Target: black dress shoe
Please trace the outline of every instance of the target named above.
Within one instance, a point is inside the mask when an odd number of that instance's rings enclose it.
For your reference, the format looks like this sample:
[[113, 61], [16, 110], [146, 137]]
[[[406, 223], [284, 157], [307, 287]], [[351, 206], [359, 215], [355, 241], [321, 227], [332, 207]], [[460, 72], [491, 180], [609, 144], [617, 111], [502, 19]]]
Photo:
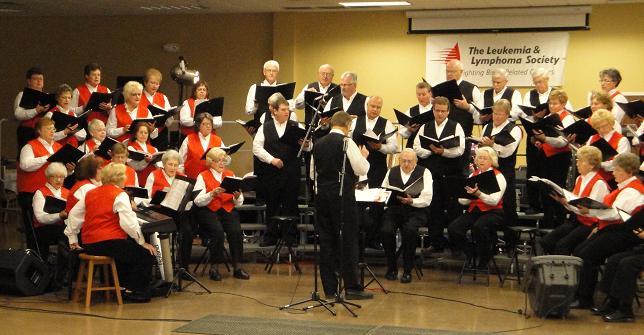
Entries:
[[401, 277], [400, 282], [403, 283], [410, 283], [412, 280], [412, 276], [410, 272], [405, 272]]
[[244, 270], [240, 268], [235, 270], [234, 269], [233, 276], [235, 278], [244, 280], [248, 280], [250, 279], [250, 275]]
[[209, 278], [214, 281], [221, 281], [222, 279], [222, 278], [218, 270], [219, 269], [211, 269], [209, 274]]
[[347, 289], [346, 292], [345, 298], [348, 300], [362, 300], [373, 299], [373, 294], [369, 292], [354, 290]]
[[630, 313], [625, 313], [619, 310], [616, 311], [608, 315], [605, 315], [601, 318], [606, 322], [634, 322], [634, 316], [632, 312]]
[[385, 279], [390, 280], [392, 281], [397, 279], [397, 271], [395, 270], [388, 270], [385, 275]]
[[590, 309], [593, 315], [598, 315], [605, 316], [614, 313], [617, 309], [616, 307], [612, 306], [609, 303], [605, 303], [605, 304], [599, 307], [594, 307]]
[[132, 303], [146, 303], [151, 301], [149, 300], [151, 300], [149, 295], [142, 292], [139, 292], [126, 290], [121, 293], [123, 299], [127, 302]]
[[593, 304], [589, 302], [581, 300], [576, 300], [570, 304], [570, 308], [573, 309], [591, 309], [593, 306]]

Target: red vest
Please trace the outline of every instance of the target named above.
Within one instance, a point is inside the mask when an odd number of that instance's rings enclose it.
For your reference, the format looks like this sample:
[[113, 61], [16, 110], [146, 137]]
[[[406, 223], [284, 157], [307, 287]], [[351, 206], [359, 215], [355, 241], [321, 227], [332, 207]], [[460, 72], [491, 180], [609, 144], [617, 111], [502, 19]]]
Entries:
[[[640, 192], [640, 193], [644, 193], [644, 186], [640, 180], [636, 179], [627, 184], [623, 189], [618, 188], [610, 193], [605, 197], [603, 202], [608, 206], [612, 206], [620, 193], [624, 190], [628, 188], [632, 188]], [[610, 221], [600, 220], [598, 228], [601, 230], [607, 226], [613, 224], [618, 224], [622, 221]], [[641, 205], [635, 209], [631, 214], [631, 215], [635, 213], [643, 207]]]
[[[89, 100], [91, 93], [88, 88], [86, 84], [82, 84], [75, 88], [79, 91], [78, 106], [85, 106]], [[106, 123], [108, 118], [108, 113], [101, 111], [93, 111], [88, 114], [87, 118], [88, 124], [92, 120], [97, 118]], [[108, 93], [108, 89], [104, 86], [99, 84], [97, 88], [96, 92], [103, 93]]]
[[[142, 94], [139, 104], [138, 109], [141, 110], [141, 109], [147, 112], [148, 110], [148, 106], [151, 104], [155, 105], [155, 106], [160, 108], [165, 109], [165, 96], [163, 93], [157, 92], [155, 93], [151, 102], [148, 100], [144, 90]], [[160, 127], [158, 132], [162, 131], [164, 127]]]
[[[49, 162], [47, 162], [38, 169], [32, 172], [23, 171], [18, 165], [17, 170], [17, 188], [18, 192], [24, 192], [33, 193], [41, 187], [44, 186], [46, 182], [45, 171], [49, 164]], [[49, 155], [49, 153], [43, 144], [37, 138], [28, 142], [32, 149], [35, 158]], [[54, 152], [58, 151], [61, 147], [61, 145], [55, 142], [52, 145]]]
[[[222, 193], [217, 196], [212, 199], [212, 200], [207, 206], [211, 211], [215, 212], [222, 208], [227, 212], [231, 212], [234, 207], [233, 199], [233, 195], [228, 193]], [[204, 180], [206, 192], [210, 192], [216, 188], [219, 187], [220, 183], [214, 176], [212, 172], [208, 169], [200, 173], [200, 175]], [[234, 176], [234, 173], [229, 170], [225, 169], [222, 173], [222, 180], [228, 176]]]
[[[131, 125], [133, 120], [128, 113], [125, 104], [120, 104], [115, 107], [115, 114], [117, 121], [117, 128], [124, 127], [128, 125]], [[138, 107], [136, 114], [136, 118], [145, 118], [148, 116], [148, 112], [147, 108], [145, 109]], [[131, 135], [127, 132], [116, 139], [120, 142], [127, 140], [131, 136]]]
[[[154, 164], [149, 164], [146, 168], [140, 171], [136, 171], [140, 183], [144, 183], [147, 179], [147, 177], [151, 172], [156, 170], [157, 169]], [[129, 142], [129, 145], [139, 152], [143, 152], [143, 148], [142, 147], [137, 141], [131, 141], [133, 142]], [[158, 150], [150, 144], [146, 142], [147, 153], [152, 154], [158, 152]]]
[[[566, 152], [570, 152], [570, 148], [566, 145], [566, 146], [560, 148], [556, 148], [551, 145], [547, 143], [543, 143], [542, 148], [546, 157], [550, 157], [554, 155]], [[570, 114], [567, 110], [563, 110], [561, 113], [557, 113], [561, 121]]]
[[90, 180], [86, 179], [86, 180], [77, 181], [70, 190], [69, 192], [70, 196], [67, 199], [67, 204], [66, 209], [65, 209], [67, 213], [70, 213], [72, 208], [78, 203], [79, 199], [74, 196], [76, 195], [74, 195], [78, 189], [85, 185], [90, 184], [92, 184]]
[[116, 197], [124, 191], [117, 186], [109, 184], [95, 188], [87, 193], [84, 200], [86, 205], [85, 220], [81, 232], [81, 237], [84, 244], [91, 244], [103, 241], [115, 239], [126, 239], [128, 235], [121, 228], [119, 222], [119, 215], [113, 211], [113, 207]]
[[[192, 119], [194, 119], [195, 109], [195, 100], [194, 98], [190, 98], [187, 100], [190, 111], [190, 115]], [[181, 128], [181, 132], [186, 136], [195, 133], [194, 126], [192, 127], [188, 127], [182, 126]]]
[[[62, 146], [69, 143], [71, 145], [75, 147], [78, 147], [78, 141], [74, 134], [72, 134], [56, 142], [58, 143]], [[64, 113], [57, 106], [50, 110], [50, 112], [55, 113]], [[66, 113], [69, 115], [75, 116], [74, 111], [73, 113], [71, 110]], [[62, 131], [59, 129], [57, 129], [57, 131]]]
[[[151, 197], [153, 197], [156, 192], [160, 190], [162, 190], [168, 187], [170, 187], [170, 183], [168, 182], [162, 169], [156, 169], [151, 173], [154, 177], [154, 182], [152, 186], [151, 193]], [[177, 171], [177, 175], [182, 176], [184, 175], [178, 172]]]
[[[45, 197], [45, 200], [47, 196], [55, 197], [52, 191], [45, 185], [38, 190], [43, 194], [44, 199]], [[62, 189], [61, 187], [61, 196], [63, 200], [67, 200], [69, 195], [69, 190], [68, 190], [63, 187]], [[34, 215], [32, 225], [36, 228], [43, 226], [36, 218]], [[56, 224], [64, 224], [64, 223], [63, 219], [61, 221]], [[69, 213], [67, 210], [66, 208], [67, 213]]]
[[[471, 201], [469, 206], [468, 208], [468, 212], [470, 212], [474, 210], [474, 208], [478, 208], [481, 212], [484, 212], [503, 208], [503, 202], [502, 197], [496, 205], [492, 206], [489, 205], [483, 202], [481, 199], [478, 198]], [[495, 176], [500, 174], [502, 173], [498, 170], [493, 168], [493, 170], [495, 174]], [[477, 175], [482, 172], [478, 168], [473, 174], [473, 175]]]
[[[617, 133], [619, 132], [613, 132], [613, 134], [609, 140], [607, 141], [613, 149], [617, 150], [617, 149], [619, 142], [623, 136], [624, 135]], [[614, 177], [612, 173], [603, 169], [600, 169], [599, 172], [604, 180], [612, 180], [615, 178]], [[595, 134], [589, 139], [589, 143], [591, 143], [591, 144], [600, 139], [600, 135], [599, 134]], [[611, 160], [615, 157], [611, 157], [607, 160]]]
[[91, 153], [99, 144], [95, 144], [97, 143], [90, 137], [84, 142], [87, 148], [87, 153]]
[[[206, 161], [201, 159], [204, 153], [199, 137], [199, 133], [195, 133], [187, 136], [187, 147], [188, 149], [186, 159], [184, 163], [184, 169], [187, 176], [194, 179], [203, 171], [208, 169]], [[211, 133], [208, 148], [216, 147], [220, 147], [222, 142], [220, 137], [213, 133]]]
[[[589, 197], [596, 182], [604, 179], [597, 172], [594, 177], [591, 179], [583, 190], [580, 190], [582, 181], [582, 177], [580, 175], [577, 179], [573, 191], [574, 194], [581, 198], [584, 197]], [[591, 227], [596, 224], [599, 220], [596, 218], [581, 215], [577, 215], [577, 221], [587, 226]]]
[[136, 177], [137, 175], [135, 170], [129, 166], [126, 165], [126, 177], [125, 184], [124, 186], [128, 187], [132, 186], [136, 187], [140, 186], [135, 182], [137, 181]]
[[615, 97], [622, 94], [621, 93], [621, 92], [617, 90], [615, 90], [610, 96], [611, 100], [614, 100]]

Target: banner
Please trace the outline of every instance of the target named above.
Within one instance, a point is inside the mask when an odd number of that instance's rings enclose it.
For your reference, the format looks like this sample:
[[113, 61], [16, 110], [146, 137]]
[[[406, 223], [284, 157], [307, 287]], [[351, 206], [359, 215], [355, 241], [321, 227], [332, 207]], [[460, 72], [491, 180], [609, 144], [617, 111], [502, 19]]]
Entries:
[[514, 87], [533, 86], [531, 74], [533, 70], [542, 67], [550, 72], [550, 86], [563, 86], [563, 76], [566, 59], [569, 36], [568, 32], [549, 32], [547, 33], [518, 33], [484, 34], [440, 35], [428, 35], [426, 42], [426, 78], [433, 86], [445, 80], [445, 65], [449, 60], [457, 59], [462, 62], [464, 69], [462, 79], [469, 81], [480, 87], [490, 87], [492, 70], [499, 68], [505, 68], [509, 72], [508, 85]]

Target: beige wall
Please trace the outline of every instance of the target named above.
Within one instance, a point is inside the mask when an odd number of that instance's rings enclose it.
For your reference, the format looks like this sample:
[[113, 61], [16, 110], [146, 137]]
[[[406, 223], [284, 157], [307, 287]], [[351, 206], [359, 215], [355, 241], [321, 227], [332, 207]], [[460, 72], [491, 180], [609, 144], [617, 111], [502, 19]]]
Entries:
[[[17, 92], [25, 85], [24, 70], [35, 64], [41, 65], [46, 72], [45, 85], [47, 90], [53, 90], [61, 83], [68, 83], [74, 86], [83, 81], [82, 71], [84, 64], [94, 60], [103, 66], [103, 83], [112, 88], [116, 85], [116, 75], [142, 75], [147, 67], [157, 67], [165, 76], [160, 90], [167, 94], [173, 106], [178, 101], [178, 86], [169, 78], [169, 70], [178, 60], [178, 56], [183, 55], [191, 68], [199, 69], [203, 78], [209, 82], [212, 94], [225, 97], [225, 120], [244, 118], [243, 111], [249, 83], [261, 80], [261, 64], [272, 56], [273, 19], [271, 14], [250, 15], [158, 16], [136, 17], [122, 17], [32, 18], [28, 21], [24, 18], [12, 18], [2, 17], [0, 21], [0, 39], [4, 45], [0, 49], [1, 71], [3, 78], [0, 82], [1, 118], [11, 118], [13, 101]], [[220, 133], [228, 145], [241, 140], [248, 141], [243, 149], [250, 149], [251, 139], [240, 126], [226, 125]], [[15, 125], [3, 127], [2, 153], [10, 157], [15, 157]], [[161, 46], [168, 42], [180, 43], [181, 49], [180, 53], [166, 53]], [[253, 169], [248, 159], [239, 159], [233, 167], [241, 172]]]

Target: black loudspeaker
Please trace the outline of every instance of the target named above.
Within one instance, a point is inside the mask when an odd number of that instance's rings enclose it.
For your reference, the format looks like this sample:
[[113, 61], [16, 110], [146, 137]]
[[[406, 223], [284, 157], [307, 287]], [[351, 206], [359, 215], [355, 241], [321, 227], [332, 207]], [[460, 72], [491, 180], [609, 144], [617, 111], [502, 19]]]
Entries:
[[16, 250], [11, 249], [7, 250], [0, 250], [0, 291], [27, 296], [40, 295], [46, 290], [50, 283], [52, 275], [48, 265], [44, 262], [31, 250]]
[[537, 316], [543, 318], [550, 316], [564, 317], [568, 315], [570, 309], [570, 305], [575, 299], [575, 294], [577, 290], [579, 279], [579, 274], [582, 264], [582, 259], [572, 256], [551, 255], [534, 257], [528, 262], [527, 293], [530, 301], [530, 305]]

